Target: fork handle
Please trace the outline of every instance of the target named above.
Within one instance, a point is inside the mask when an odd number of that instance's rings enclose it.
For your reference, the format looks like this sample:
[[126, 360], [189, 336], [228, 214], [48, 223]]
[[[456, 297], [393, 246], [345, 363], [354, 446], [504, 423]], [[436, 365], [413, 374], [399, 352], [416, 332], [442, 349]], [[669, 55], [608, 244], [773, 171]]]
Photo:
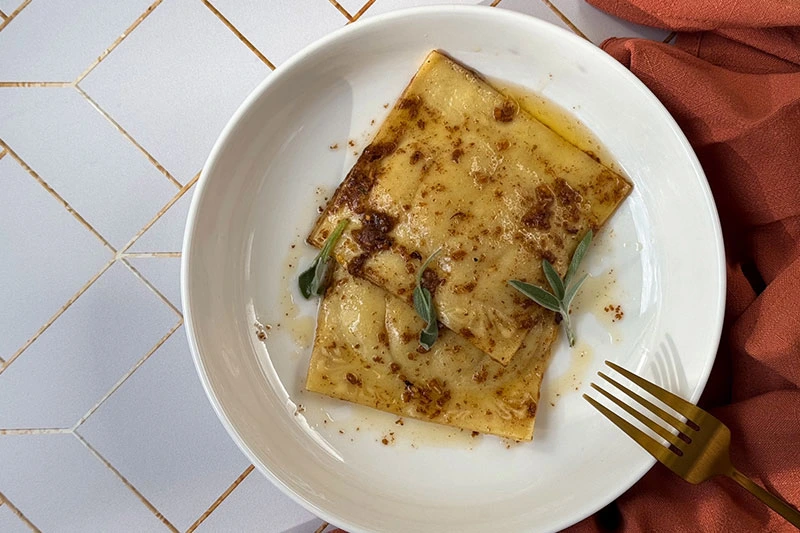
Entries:
[[734, 480], [767, 505], [782, 516], [800, 530], [800, 512], [794, 508], [784, 500], [761, 487], [736, 469], [732, 468], [728, 476]]

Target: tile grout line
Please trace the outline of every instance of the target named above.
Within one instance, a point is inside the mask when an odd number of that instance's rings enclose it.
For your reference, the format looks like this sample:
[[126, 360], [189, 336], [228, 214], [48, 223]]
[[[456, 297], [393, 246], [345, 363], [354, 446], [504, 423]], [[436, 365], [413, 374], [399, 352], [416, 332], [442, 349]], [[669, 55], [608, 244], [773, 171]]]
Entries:
[[132, 265], [125, 258], [119, 257], [120, 261], [148, 288], [167, 305], [170, 309], [176, 313], [176, 315], [182, 318], [183, 316], [176, 306], [144, 276]]
[[[1, 9], [0, 12], [0, 18], [6, 19], [9, 17]], [[2, 501], [0, 499], [0, 505], [2, 505]]]
[[81, 425], [100, 408], [102, 404], [118, 390], [135, 372], [140, 367], [183, 325], [182, 317], [176, 324], [172, 326], [168, 332], [157, 341], [155, 345], [128, 370], [95, 405], [70, 428], [68, 432], [76, 432]]
[[122, 257], [126, 250], [128, 249], [147, 231], [179, 200], [180, 200], [187, 191], [198, 181], [201, 172], [199, 172], [179, 190], [173, 198], [169, 200], [149, 222], [143, 227], [124, 245], [121, 248], [117, 254], [117, 257]]
[[213, 513], [216, 509], [233, 491], [239, 484], [243, 482], [246, 477], [254, 470], [254, 466], [251, 463], [234, 481], [214, 502], [186, 531], [186, 533], [191, 533], [205, 520]]
[[367, 2], [361, 7], [357, 13], [352, 16], [351, 22], [355, 22], [357, 20], [374, 4], [376, 0], [367, 0]]
[[26, 162], [22, 160], [16, 152], [12, 149], [0, 138], [0, 147], [4, 148], [13, 159], [19, 164], [55, 198], [61, 203], [64, 208], [71, 214], [87, 229], [97, 238], [110, 250], [115, 253], [118, 251], [90, 224], [62, 197], [33, 170]]
[[7, 151], [4, 147], [1, 151], [0, 149], [0, 160], [7, 155], [8, 152]]
[[491, 7], [495, 7], [502, 1], [500, 0], [493, 0], [491, 4]]
[[71, 433], [71, 429], [67, 428], [13, 428], [11, 429], [0, 429], [0, 435], [32, 435], [55, 434], [66, 434]]
[[34, 87], [70, 87], [74, 84], [72, 82], [58, 81], [0, 81], [0, 88], [11, 88]]
[[244, 45], [248, 48], [264, 63], [273, 70], [277, 67], [268, 59], [222, 14], [209, 0], [200, 0], [226, 27], [227, 27], [235, 34]]
[[6, 498], [4, 494], [0, 492], [0, 504], [4, 504], [24, 523], [34, 532], [41, 533], [41, 530], [32, 523], [15, 505]]
[[546, 6], [550, 8], [575, 34], [581, 37], [590, 42], [592, 41], [567, 17], [549, 0], [542, 0]]
[[87, 102], [107, 120], [127, 139], [176, 187], [181, 188], [182, 184], [168, 171], [140, 144], [114, 119], [93, 99], [77, 84], [73, 86], [83, 97]]
[[88, 289], [103, 274], [114, 264], [115, 260], [112, 258], [82, 287], [50, 318], [46, 322], [30, 339], [0, 367], [0, 375], [34, 342]]
[[25, 0], [0, 24], [0, 31], [2, 31], [12, 20], [18, 16], [21, 11], [29, 4], [30, 4], [31, 0]]
[[677, 33], [676, 31], [672, 31], [664, 38], [662, 42], [667, 44], [671, 42], [677, 35]]
[[348, 11], [336, 0], [329, 0], [332, 5], [344, 16], [350, 21], [352, 20], [352, 17]]
[[322, 533], [331, 525], [327, 522], [323, 522], [315, 531], [314, 533]]
[[130, 258], [179, 258], [182, 256], [182, 252], [127, 252], [119, 255], [119, 258], [123, 259]]
[[125, 477], [82, 436], [77, 432], [72, 433], [93, 455], [117, 476], [142, 502], [162, 523], [175, 533], [178, 533], [178, 529], [161, 513], [155, 507], [151, 502], [128, 481]]
[[155, 0], [125, 31], [106, 49], [102, 52], [92, 64], [84, 71], [77, 78], [72, 84], [76, 86], [80, 82], [103, 60], [155, 9], [164, 0]]

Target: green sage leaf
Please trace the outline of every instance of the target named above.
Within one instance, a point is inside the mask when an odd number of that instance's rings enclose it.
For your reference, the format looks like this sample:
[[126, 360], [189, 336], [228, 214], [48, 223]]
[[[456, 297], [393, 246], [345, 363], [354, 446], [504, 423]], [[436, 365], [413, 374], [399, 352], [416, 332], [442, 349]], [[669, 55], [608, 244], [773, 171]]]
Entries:
[[301, 293], [305, 299], [309, 299], [315, 294], [313, 285], [316, 274], [317, 267], [319, 263], [319, 257], [317, 257], [309, 268], [299, 275], [298, 282]]
[[442, 248], [439, 248], [428, 257], [418, 270], [416, 278], [416, 286], [413, 293], [413, 299], [414, 307], [417, 313], [425, 322], [426, 326], [420, 333], [419, 344], [427, 350], [429, 350], [438, 337], [438, 321], [431, 292], [426, 288], [421, 285], [424, 272], [428, 267], [432, 261], [440, 252]]
[[577, 282], [571, 283], [579, 267], [581, 262], [591, 243], [594, 234], [590, 229], [576, 248], [564, 279], [560, 278], [551, 263], [545, 259], [542, 263], [543, 273], [555, 294], [550, 293], [541, 287], [517, 280], [508, 280], [509, 284], [524, 295], [543, 307], [559, 314], [562, 319], [562, 325], [566, 331], [568, 342], [571, 347], [575, 345], [575, 337], [569, 312], [572, 302], [580, 288], [587, 278], [588, 274], [583, 275]]
[[432, 298], [429, 290], [423, 287], [419, 286], [415, 288], [413, 295], [413, 301], [415, 310], [420, 317], [427, 322], [430, 315], [430, 311], [432, 308]]
[[559, 299], [555, 296], [544, 289], [535, 285], [517, 280], [510, 280], [508, 283], [513, 287], [524, 295], [537, 303], [543, 307], [555, 312], [560, 312], [561, 308]]
[[552, 265], [547, 259], [543, 259], [542, 265], [545, 276], [551, 287], [555, 296], [560, 300], [564, 299], [565, 288], [564, 283]]
[[434, 320], [428, 324], [427, 327], [420, 332], [419, 342], [421, 346], [427, 350], [431, 350], [430, 349], [438, 338], [438, 324], [436, 320]]
[[563, 299], [563, 304], [564, 310], [568, 312], [572, 303], [572, 301], [576, 295], [578, 291], [587, 278], [589, 274], [584, 274], [581, 278], [567, 289]]
[[593, 231], [590, 229], [578, 245], [573, 255], [566, 275], [564, 279], [564, 285], [569, 286], [572, 279], [576, 273], [582, 260], [592, 241], [593, 237]]
[[306, 270], [302, 272], [298, 278], [298, 283], [301, 293], [306, 299], [324, 294], [332, 276], [332, 265], [333, 261], [330, 257], [331, 252], [341, 236], [349, 221], [347, 218], [339, 222], [334, 230], [325, 241], [322, 248], [312, 263]]
[[441, 246], [433, 252], [425, 261], [418, 270], [416, 277], [417, 286], [421, 285], [422, 276], [430, 264], [442, 250]]

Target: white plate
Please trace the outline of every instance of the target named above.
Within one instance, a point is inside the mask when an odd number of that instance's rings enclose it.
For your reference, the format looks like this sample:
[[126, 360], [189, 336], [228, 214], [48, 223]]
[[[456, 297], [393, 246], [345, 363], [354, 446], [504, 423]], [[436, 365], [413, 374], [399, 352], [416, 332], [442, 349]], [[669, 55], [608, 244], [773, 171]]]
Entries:
[[[448, 6], [401, 11], [348, 26], [306, 49], [270, 75], [237, 111], [214, 147], [197, 186], [185, 235], [182, 286], [187, 332], [201, 380], [226, 429], [255, 465], [284, 491], [318, 515], [353, 532], [376, 531], [553, 531], [584, 518], [626, 490], [652, 466], [653, 459], [580, 398], [604, 359], [613, 360], [695, 401], [704, 387], [718, 343], [724, 306], [723, 246], [715, 207], [700, 165], [681, 131], [656, 98], [629, 72], [595, 46], [545, 22], [505, 10]], [[301, 392], [309, 350], [296, 348], [289, 330], [309, 331], [314, 304], [301, 305], [301, 318], [285, 318], [286, 263], [291, 243], [302, 242], [323, 200], [314, 189], [333, 190], [367, 142], [428, 51], [438, 47], [484, 74], [528, 87], [573, 111], [602, 141], [636, 188], [600, 235], [586, 265], [598, 277], [584, 292], [583, 309], [576, 312], [578, 335], [589, 348], [583, 357], [559, 344], [546, 378], [534, 442], [510, 446], [489, 435], [476, 438], [426, 423], [394, 424], [396, 417]], [[601, 308], [608, 303], [621, 304], [625, 318], [611, 324]], [[274, 326], [266, 343], [259, 341], [253, 326], [255, 318]], [[315, 253], [302, 244], [295, 249], [306, 265]], [[380, 443], [382, 436], [395, 437], [387, 446]]]

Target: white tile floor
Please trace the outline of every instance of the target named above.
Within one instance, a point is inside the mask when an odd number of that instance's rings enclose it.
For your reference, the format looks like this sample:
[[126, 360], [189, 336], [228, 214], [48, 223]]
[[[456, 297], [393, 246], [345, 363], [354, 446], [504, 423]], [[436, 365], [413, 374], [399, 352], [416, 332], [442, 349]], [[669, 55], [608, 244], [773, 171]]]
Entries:
[[179, 197], [176, 202], [139, 237], [128, 250], [132, 253], [158, 252], [162, 253], [169, 252], [180, 253], [182, 246], [183, 234], [187, 217], [193, 194], [194, 188], [190, 187]]
[[97, 459], [92, 451], [74, 435], [66, 434], [6, 435], [0, 442], [0, 478], [4, 482], [3, 493], [25, 516], [36, 527], [43, 531], [75, 532], [86, 531], [116, 531], [122, 523], [128, 531], [153, 531], [162, 527], [162, 523], [118, 477], [114, 472]]
[[[0, 440], [0, 531], [221, 531], [314, 532], [322, 523], [284, 495], [249, 465], [222, 428], [204, 395], [191, 363], [182, 324], [178, 277], [183, 229], [196, 177], [215, 138], [233, 111], [256, 84], [299, 49], [360, 16], [368, 17], [403, 7], [444, 3], [434, 0], [154, 0], [102, 1], [0, 0], [0, 258]], [[641, 36], [662, 40], [667, 33], [621, 22], [578, 0], [500, 0], [497, 7], [525, 12], [566, 28], [571, 24], [596, 44], [610, 36]], [[492, 4], [492, 0], [457, 0], [462, 4]]]
[[135, 277], [123, 262], [116, 262], [27, 349], [0, 374], [0, 428], [70, 428], [83, 416], [146, 354], [182, 319]]
[[8, 505], [0, 505], [0, 531], [7, 533], [30, 533], [30, 528], [21, 520], [18, 517], [11, 509]]
[[174, 306], [178, 312], [182, 312], [182, 305], [180, 293], [180, 256], [130, 256], [126, 258], [127, 263], [140, 273], [146, 282], [150, 284]]
[[[0, 196], [0, 210], [3, 220], [0, 236], [0, 249], [3, 259], [0, 264], [0, 300], [5, 303], [0, 308], [0, 356], [7, 361], [76, 293], [113, 257], [110, 251], [65, 210], [63, 204], [56, 199], [13, 159], [8, 155], [0, 160], [0, 180], [3, 192]], [[36, 280], [33, 284], [24, 283], [25, 279]]]
[[132, 144], [116, 131], [113, 125], [103, 118], [79, 92], [69, 87], [4, 88], [0, 111], [3, 140], [49, 185], [68, 202], [114, 247], [122, 247], [178, 190], [178, 185], [171, 182]]
[[198, 0], [169, 0], [159, 5], [125, 40], [80, 83], [81, 87], [167, 169], [180, 183], [185, 183], [200, 170], [213, 143], [227, 121], [249, 92], [270, 72], [270, 68], [257, 57], [207, 8]]
[[234, 443], [226, 434], [216, 416], [208, 407], [204, 392], [196, 375], [183, 332], [181, 327], [76, 431], [88, 441], [179, 530], [186, 530], [249, 465]]
[[[80, 3], [57, 0], [36, 0], [25, 7], [11, 24], [0, 33], [0, 62], [2, 66], [3, 80], [26, 81], [70, 81], [76, 79], [147, 7], [151, 0], [128, 0], [116, 3], [114, 9], [107, 9], [107, 0], [85, 0]], [[11, 15], [13, 2], [4, 0], [1, 8], [7, 15]]]

